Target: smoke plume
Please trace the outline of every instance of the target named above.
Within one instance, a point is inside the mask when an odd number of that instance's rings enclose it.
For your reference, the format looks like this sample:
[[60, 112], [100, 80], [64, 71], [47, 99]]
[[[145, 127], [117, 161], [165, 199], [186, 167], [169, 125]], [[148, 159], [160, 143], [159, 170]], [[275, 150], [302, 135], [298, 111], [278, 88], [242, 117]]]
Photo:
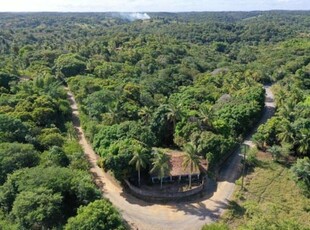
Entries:
[[147, 13], [137, 13], [139, 12], [131, 13], [125, 13], [121, 12], [123, 13], [119, 13], [116, 15], [114, 15], [120, 17], [129, 21], [142, 20], [147, 20], [151, 18]]

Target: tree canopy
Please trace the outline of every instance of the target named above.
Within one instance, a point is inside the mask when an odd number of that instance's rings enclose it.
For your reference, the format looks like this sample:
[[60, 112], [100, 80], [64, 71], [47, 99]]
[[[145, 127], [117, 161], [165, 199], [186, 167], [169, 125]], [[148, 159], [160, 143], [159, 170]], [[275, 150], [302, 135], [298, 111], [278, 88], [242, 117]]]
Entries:
[[126, 229], [118, 212], [112, 205], [111, 203], [106, 200], [98, 200], [93, 202], [86, 206], [79, 208], [77, 216], [69, 219], [65, 227], [66, 230], [82, 229], [85, 230], [93, 229], [104, 230], [108, 230], [112, 229], [119, 230], [124, 230]]

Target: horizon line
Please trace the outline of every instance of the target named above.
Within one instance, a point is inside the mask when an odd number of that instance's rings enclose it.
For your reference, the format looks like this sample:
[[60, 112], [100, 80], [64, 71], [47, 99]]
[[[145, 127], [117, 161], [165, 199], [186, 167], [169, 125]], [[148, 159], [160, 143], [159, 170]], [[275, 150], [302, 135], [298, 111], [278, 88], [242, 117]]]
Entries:
[[1, 11], [0, 9], [0, 13], [209, 13], [213, 12], [218, 13], [231, 12], [262, 12], [281, 11], [304, 11], [302, 12], [310, 11], [310, 9], [292, 9], [294, 10], [288, 9], [270, 9], [266, 10], [221, 10], [223, 11], [217, 10], [204, 10], [200, 11], [196, 10], [190, 11]]

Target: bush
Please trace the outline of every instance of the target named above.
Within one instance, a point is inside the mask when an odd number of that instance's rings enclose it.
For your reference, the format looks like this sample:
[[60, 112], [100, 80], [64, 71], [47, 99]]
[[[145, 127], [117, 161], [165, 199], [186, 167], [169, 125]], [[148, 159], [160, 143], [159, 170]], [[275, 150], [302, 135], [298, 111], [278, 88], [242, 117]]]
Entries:
[[303, 191], [307, 197], [310, 197], [310, 159], [307, 157], [302, 158], [304, 159], [297, 159], [297, 162], [292, 166], [291, 171], [293, 172], [294, 176], [294, 178], [297, 183]]
[[63, 197], [58, 193], [53, 193], [53, 191], [49, 189], [43, 188], [38, 188], [31, 191], [24, 191], [19, 194], [16, 198], [13, 205], [12, 214], [17, 222], [20, 226], [22, 228], [28, 229], [41, 228], [41, 229], [54, 227], [61, 217], [61, 205]]
[[228, 225], [227, 225], [223, 223], [211, 223], [213, 224], [204, 225], [202, 229], [203, 230], [229, 230]]
[[92, 229], [99, 230], [124, 230], [126, 229], [123, 223], [120, 215], [117, 210], [113, 207], [111, 203], [106, 200], [98, 200], [86, 206], [82, 207], [78, 209], [78, 216], [70, 218], [65, 228], [67, 230], [77, 230], [75, 229], [84, 230], [88, 230]]

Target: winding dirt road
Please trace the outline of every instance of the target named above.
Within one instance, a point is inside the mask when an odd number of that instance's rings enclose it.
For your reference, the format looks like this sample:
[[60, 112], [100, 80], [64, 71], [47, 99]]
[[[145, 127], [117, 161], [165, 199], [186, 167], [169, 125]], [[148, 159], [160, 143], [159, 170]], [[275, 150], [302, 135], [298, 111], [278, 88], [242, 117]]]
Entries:
[[[72, 93], [68, 89], [68, 96], [73, 112], [73, 123], [79, 134], [79, 142], [84, 149], [84, 151], [91, 165], [91, 171], [97, 184], [103, 192], [103, 196], [111, 201], [114, 206], [118, 208], [124, 218], [133, 229], [146, 230], [179, 230], [200, 229], [205, 223], [209, 223], [215, 221], [223, 213], [234, 190], [235, 186], [234, 182], [239, 177], [241, 170], [240, 162], [242, 157], [239, 149], [227, 160], [219, 174], [220, 181], [217, 183], [210, 180], [206, 187], [206, 195], [198, 200], [190, 202], [170, 203], [164, 205], [149, 203], [139, 200], [125, 192], [117, 182], [102, 170], [96, 164], [98, 157], [93, 150], [91, 146], [87, 141], [80, 124], [77, 104]], [[265, 86], [266, 94], [265, 107], [264, 114], [259, 124], [263, 123], [273, 115], [275, 107], [274, 98], [269, 86]], [[253, 144], [250, 140], [252, 136], [251, 134], [243, 143], [253, 146]]]

